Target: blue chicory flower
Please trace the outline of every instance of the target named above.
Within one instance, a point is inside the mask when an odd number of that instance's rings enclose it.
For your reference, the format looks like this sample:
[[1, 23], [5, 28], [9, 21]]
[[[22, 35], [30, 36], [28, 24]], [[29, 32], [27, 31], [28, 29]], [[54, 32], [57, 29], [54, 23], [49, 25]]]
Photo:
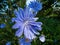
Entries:
[[6, 25], [7, 24], [2, 24], [4, 23], [0, 24], [0, 28], [4, 28]]
[[41, 3], [37, 1], [35, 1], [31, 2], [28, 6], [29, 7], [36, 12], [37, 12], [42, 9], [42, 3]]
[[[12, 21], [14, 22], [15, 21], [16, 22], [13, 26], [12, 28], [14, 29], [18, 29], [15, 34], [18, 38], [19, 37], [23, 34], [24, 34], [24, 37], [28, 39], [33, 39], [37, 37], [35, 36], [40, 34], [39, 33], [38, 30], [42, 30], [41, 26], [42, 24], [42, 22], [36, 22], [38, 18], [35, 18], [34, 14], [32, 14], [29, 10], [29, 8], [25, 8], [24, 11], [22, 8], [18, 8], [20, 9], [14, 11], [15, 16], [16, 15], [15, 19], [14, 17]], [[36, 34], [37, 35], [35, 35], [35, 34]]]
[[7, 42], [6, 45], [11, 45], [11, 42]]
[[20, 44], [18, 45], [31, 45], [31, 40], [23, 38], [19, 39], [18, 43]]

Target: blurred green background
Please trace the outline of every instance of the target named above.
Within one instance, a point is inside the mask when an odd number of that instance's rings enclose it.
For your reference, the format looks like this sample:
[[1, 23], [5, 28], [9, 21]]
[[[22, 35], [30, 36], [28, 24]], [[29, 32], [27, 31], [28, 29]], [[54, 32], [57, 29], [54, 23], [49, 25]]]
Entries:
[[[39, 17], [39, 20], [38, 21], [41, 21], [43, 23], [42, 29], [43, 28], [42, 31], [40, 33], [45, 35], [46, 41], [42, 43], [38, 38], [36, 40], [32, 41], [32, 45], [60, 45], [60, 0], [41, 0], [42, 3], [43, 4], [43, 7], [41, 11], [38, 12], [37, 17]], [[2, 29], [0, 28], [0, 45], [5, 45], [6, 44], [6, 42], [11, 41], [12, 42], [12, 45], [18, 45], [18, 38], [17, 37], [15, 37], [15, 30], [12, 29], [12, 25], [15, 24], [11, 22], [12, 17], [14, 17], [14, 14], [13, 11], [14, 11], [14, 9], [17, 9], [17, 7], [21, 7], [24, 8], [25, 7], [26, 0], [0, 0], [0, 25], [2, 23], [6, 24], [6, 27], [5, 28], [3, 28]], [[57, 3], [56, 4], [53, 3], [57, 1]], [[58, 5], [57, 3], [59, 3]], [[8, 8], [7, 8], [8, 5]], [[4, 1], [6, 1], [4, 2]], [[57, 5], [55, 6], [55, 5]], [[7, 9], [6, 8], [7, 8]]]

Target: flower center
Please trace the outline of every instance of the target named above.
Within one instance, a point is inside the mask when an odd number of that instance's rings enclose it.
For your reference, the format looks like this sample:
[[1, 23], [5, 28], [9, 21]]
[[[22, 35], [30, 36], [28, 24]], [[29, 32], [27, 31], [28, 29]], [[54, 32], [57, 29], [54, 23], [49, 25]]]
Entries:
[[27, 26], [28, 25], [28, 21], [25, 21], [24, 24], [24, 26]]

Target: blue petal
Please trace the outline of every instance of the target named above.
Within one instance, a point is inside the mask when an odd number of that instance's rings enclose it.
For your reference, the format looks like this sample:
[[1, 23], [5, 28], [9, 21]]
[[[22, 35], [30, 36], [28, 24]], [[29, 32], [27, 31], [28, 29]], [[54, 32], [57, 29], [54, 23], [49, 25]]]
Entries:
[[42, 22], [31, 22], [31, 25], [33, 28], [41, 31], [42, 29], [41, 24], [42, 26]]
[[10, 19], [13, 21], [11, 22], [15, 22], [15, 18]]
[[24, 13], [25, 17], [29, 17], [29, 8], [27, 6], [24, 10]]
[[31, 22], [31, 26], [32, 25], [40, 27], [41, 24], [42, 26], [42, 22]]
[[14, 13], [19, 20], [23, 20], [25, 18], [23, 16], [24, 14], [22, 10], [22, 9], [19, 8], [18, 12], [17, 10], [14, 10]]
[[24, 19], [15, 18], [15, 22], [18, 22], [16, 23], [21, 22], [22, 24], [23, 20]]
[[31, 12], [29, 7], [26, 7], [24, 10], [24, 12], [25, 18], [29, 17], [27, 18], [31, 17], [34, 17], [34, 14]]
[[39, 19], [37, 18], [30, 18], [29, 21], [37, 21]]
[[35, 34], [39, 35], [40, 34], [37, 30], [32, 27], [30, 27], [31, 31]]
[[35, 33], [31, 33], [33, 32], [28, 28], [30, 27], [25, 27], [24, 32], [25, 37], [29, 39], [33, 39], [37, 37], [33, 34]]
[[20, 14], [19, 14], [17, 10], [14, 10], [14, 12], [15, 16], [19, 17]]
[[20, 27], [22, 25], [18, 23], [17, 23], [15, 24], [14, 24], [12, 28], [15, 29]]
[[24, 10], [22, 8], [18, 8], [18, 13], [20, 14], [19, 17], [23, 19], [24, 19]]
[[15, 36], [19, 37], [23, 34], [23, 30], [21, 28], [17, 30], [15, 34]]
[[38, 28], [38, 26], [34, 26], [34, 24], [32, 27], [33, 29], [41, 31], [42, 29], [41, 24]]

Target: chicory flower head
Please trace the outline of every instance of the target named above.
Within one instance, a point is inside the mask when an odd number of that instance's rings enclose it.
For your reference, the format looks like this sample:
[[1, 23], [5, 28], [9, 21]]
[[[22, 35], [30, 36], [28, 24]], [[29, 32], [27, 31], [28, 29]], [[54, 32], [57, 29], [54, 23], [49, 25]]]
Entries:
[[4, 28], [6, 25], [7, 24], [2, 24], [4, 23], [0, 24], [0, 28]]
[[28, 7], [37, 12], [42, 9], [42, 3], [41, 3], [37, 1], [35, 1], [31, 2], [28, 6]]
[[22, 39], [19, 39], [18, 43], [20, 44], [18, 45], [31, 45], [31, 40], [24, 38], [20, 38]]
[[7, 42], [6, 45], [11, 45], [11, 42]]
[[22, 8], [18, 8], [20, 9], [14, 11], [15, 16], [16, 15], [15, 19], [14, 17], [12, 21], [15, 21], [16, 22], [13, 26], [12, 28], [14, 29], [18, 29], [15, 34], [18, 38], [19, 37], [23, 34], [24, 34], [24, 37], [28, 39], [32, 39], [36, 38], [36, 35], [39, 35], [38, 29], [39, 30], [43, 29], [41, 28], [42, 22], [36, 22], [38, 18], [35, 18], [34, 14], [29, 11], [29, 8], [25, 8], [24, 11]]

